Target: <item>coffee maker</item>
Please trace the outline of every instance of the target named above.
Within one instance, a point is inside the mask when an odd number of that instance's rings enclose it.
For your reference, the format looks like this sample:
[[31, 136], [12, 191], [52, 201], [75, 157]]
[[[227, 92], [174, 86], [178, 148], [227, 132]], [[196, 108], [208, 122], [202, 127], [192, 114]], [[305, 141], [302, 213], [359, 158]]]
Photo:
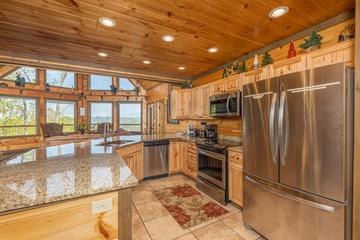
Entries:
[[217, 125], [213, 124], [209, 125], [207, 125], [206, 128], [206, 133], [205, 137], [209, 139], [217, 139]]

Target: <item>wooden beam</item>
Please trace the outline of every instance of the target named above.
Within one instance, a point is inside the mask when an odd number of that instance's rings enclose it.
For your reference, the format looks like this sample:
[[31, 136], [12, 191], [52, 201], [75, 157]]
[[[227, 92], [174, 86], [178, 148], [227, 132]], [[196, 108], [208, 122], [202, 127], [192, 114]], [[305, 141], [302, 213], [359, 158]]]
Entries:
[[223, 69], [230, 66], [233, 62], [237, 61], [241, 62], [253, 57], [257, 54], [259, 55], [263, 53], [280, 47], [286, 44], [295, 39], [299, 39], [308, 36], [311, 32], [315, 31], [317, 32], [325, 29], [345, 21], [355, 17], [355, 10], [350, 10], [335, 17], [316, 25], [302, 31], [280, 40], [273, 43], [257, 50], [251, 52], [247, 54], [233, 60], [222, 65], [200, 74], [190, 79], [193, 80], [199, 79], [208, 75], [214, 73]]
[[71, 70], [76, 72], [89, 74], [93, 73], [124, 77], [142, 80], [154, 81], [168, 83], [180, 83], [184, 81], [184, 79], [174, 78], [162, 76], [152, 75], [141, 73], [134, 72], [114, 67], [110, 67], [105, 65], [93, 64], [87, 64], [87, 66], [81, 65], [83, 64], [76, 61], [67, 60], [61, 61], [43, 60], [39, 60], [35, 58], [27, 57], [20, 57], [14, 56], [14, 52], [13, 55], [7, 54], [6, 55], [0, 54], [0, 63], [10, 65], [24, 65], [36, 67], [41, 68], [49, 68], [63, 70]]
[[355, 51], [355, 102], [354, 133], [354, 155], [353, 190], [353, 237], [352, 239], [356, 240], [360, 239], [360, 177], [360, 0], [356, 0], [355, 15]]
[[3, 66], [0, 69], [0, 79], [1, 79], [14, 71], [18, 69], [18, 67], [16, 66], [5, 66], [7, 65]]

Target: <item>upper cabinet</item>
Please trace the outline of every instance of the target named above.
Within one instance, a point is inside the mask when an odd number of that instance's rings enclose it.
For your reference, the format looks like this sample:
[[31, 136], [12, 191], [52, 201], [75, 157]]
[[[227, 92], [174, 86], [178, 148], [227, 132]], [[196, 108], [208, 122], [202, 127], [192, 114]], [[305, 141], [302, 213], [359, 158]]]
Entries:
[[206, 84], [192, 89], [192, 108], [193, 118], [209, 118], [210, 104], [209, 97], [210, 99], [210, 93], [211, 89], [210, 88], [210, 84]]
[[221, 94], [225, 92], [225, 79], [221, 79], [216, 81], [215, 81], [211, 83], [210, 87], [211, 91], [210, 94], [212, 95], [216, 95]]
[[307, 57], [307, 68], [310, 69], [338, 63], [344, 62], [350, 65], [352, 65], [354, 60], [354, 42], [353, 40], [349, 40], [329, 47], [312, 52], [306, 55]]
[[269, 78], [269, 70], [268, 66], [267, 66], [251, 71], [249, 71], [242, 74], [244, 74], [243, 85], [257, 81], [263, 80]]
[[192, 89], [181, 89], [179, 90], [173, 90], [171, 93], [171, 100], [172, 104], [171, 109], [171, 115], [173, 119], [191, 119], [192, 117]]
[[269, 78], [277, 77], [291, 73], [302, 71], [306, 70], [306, 55], [300, 55], [293, 58], [277, 62], [269, 66]]
[[238, 75], [231, 76], [224, 79], [225, 81], [225, 92], [228, 92], [237, 91], [241, 90], [242, 82], [243, 75], [242, 74], [238, 74]]

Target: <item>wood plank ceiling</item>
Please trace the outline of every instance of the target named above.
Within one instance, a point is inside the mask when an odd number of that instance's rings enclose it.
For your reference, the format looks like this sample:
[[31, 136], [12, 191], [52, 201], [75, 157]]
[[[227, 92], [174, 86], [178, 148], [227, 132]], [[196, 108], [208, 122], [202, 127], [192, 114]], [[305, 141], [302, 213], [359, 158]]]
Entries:
[[[299, 0], [163, 0], [151, 1], [147, 0], [8, 0], [0, 2], [0, 54], [66, 63], [70, 61], [81, 65], [123, 70], [160, 76], [185, 79], [199, 74], [245, 54], [319, 23], [353, 8], [355, 4], [355, 0], [331, 0], [321, 1], [311, 0], [307, 1]], [[290, 10], [288, 14], [280, 18], [270, 19], [267, 14], [274, 8], [283, 5], [288, 6]], [[97, 20], [102, 17], [113, 18], [117, 24], [114, 28], [103, 27]], [[165, 34], [173, 34], [177, 39], [171, 43], [165, 43], [160, 38]], [[207, 52], [208, 47], [217, 46], [220, 52], [212, 54]], [[98, 51], [108, 52], [109, 57], [105, 58], [97, 56]], [[143, 65], [142, 60], [150, 60], [153, 64]], [[186, 71], [179, 71], [178, 66], [186, 66]]]

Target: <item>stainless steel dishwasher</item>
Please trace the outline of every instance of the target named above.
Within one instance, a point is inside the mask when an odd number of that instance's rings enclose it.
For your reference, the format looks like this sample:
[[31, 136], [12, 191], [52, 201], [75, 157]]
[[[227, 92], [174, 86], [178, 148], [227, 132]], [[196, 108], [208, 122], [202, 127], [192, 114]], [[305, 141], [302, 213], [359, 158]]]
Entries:
[[169, 171], [169, 162], [168, 158], [169, 146], [169, 140], [157, 140], [155, 141], [145, 141], [144, 144], [144, 177], [149, 179], [150, 178], [159, 177], [168, 175]]

